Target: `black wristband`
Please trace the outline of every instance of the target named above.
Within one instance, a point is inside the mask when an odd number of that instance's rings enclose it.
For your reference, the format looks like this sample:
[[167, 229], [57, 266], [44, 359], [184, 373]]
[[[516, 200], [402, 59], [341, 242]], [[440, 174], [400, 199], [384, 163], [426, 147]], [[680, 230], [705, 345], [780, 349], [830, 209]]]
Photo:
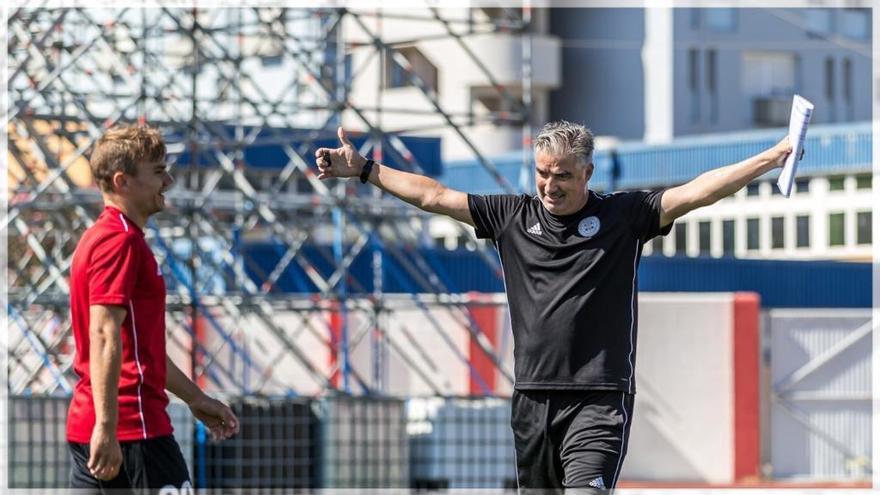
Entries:
[[371, 172], [376, 162], [372, 159], [368, 159], [362, 168], [359, 178], [361, 183], [366, 183], [368, 180]]

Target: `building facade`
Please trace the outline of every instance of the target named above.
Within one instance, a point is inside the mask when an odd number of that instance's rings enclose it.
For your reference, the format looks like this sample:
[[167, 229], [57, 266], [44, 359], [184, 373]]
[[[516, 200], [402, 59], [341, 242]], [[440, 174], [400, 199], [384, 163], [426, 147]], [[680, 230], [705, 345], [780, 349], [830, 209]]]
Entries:
[[548, 31], [550, 10], [544, 9], [486, 8], [408, 8], [403, 13], [377, 8], [374, 14], [362, 13], [344, 23], [343, 34], [348, 52], [345, 68], [352, 77], [350, 100], [361, 107], [360, 112], [345, 111], [342, 123], [351, 128], [365, 131], [362, 118], [381, 123], [385, 131], [442, 137], [444, 159], [469, 158], [500, 153], [521, 148], [524, 140], [530, 138], [534, 126], [545, 122], [550, 116], [549, 101], [550, 91], [559, 87], [561, 70], [559, 41]]
[[550, 97], [550, 117], [585, 122], [598, 134], [665, 143], [676, 137], [787, 125], [792, 93], [801, 94], [816, 105], [813, 123], [834, 123], [869, 120], [871, 116], [871, 11], [867, 2], [860, 8], [758, 9], [715, 8], [641, 9], [556, 9], [551, 12], [550, 32], [559, 37], [562, 47], [562, 85]]

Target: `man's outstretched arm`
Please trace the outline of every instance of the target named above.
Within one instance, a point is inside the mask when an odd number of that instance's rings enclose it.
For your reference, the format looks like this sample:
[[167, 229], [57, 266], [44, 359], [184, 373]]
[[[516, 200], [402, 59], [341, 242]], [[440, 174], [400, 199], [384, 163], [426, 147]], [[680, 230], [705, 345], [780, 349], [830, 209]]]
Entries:
[[662, 196], [661, 207], [660, 228], [664, 227], [685, 214], [697, 208], [710, 205], [734, 193], [759, 176], [784, 164], [785, 159], [793, 149], [787, 137], [773, 147], [740, 162], [708, 171], [687, 183], [667, 190]]
[[[376, 163], [367, 179], [374, 185], [408, 203], [428, 212], [442, 214], [470, 225], [474, 225], [468, 206], [467, 194], [462, 192], [450, 189], [431, 178], [398, 170]], [[341, 128], [337, 132], [342, 147], [338, 148], [321, 148], [316, 151], [316, 161], [320, 172], [319, 179], [353, 177], [358, 177], [367, 160], [358, 153]]]

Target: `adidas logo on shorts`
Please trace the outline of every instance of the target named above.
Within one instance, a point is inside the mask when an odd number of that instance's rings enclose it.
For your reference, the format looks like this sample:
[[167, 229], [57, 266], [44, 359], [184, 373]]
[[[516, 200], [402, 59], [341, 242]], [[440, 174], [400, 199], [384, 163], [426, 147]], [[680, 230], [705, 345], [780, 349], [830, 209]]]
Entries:
[[602, 477], [598, 477], [590, 482], [589, 485], [590, 486], [595, 488], [604, 489], [606, 488]]
[[542, 235], [542, 229], [540, 223], [537, 223], [531, 227], [527, 229], [527, 232], [534, 235]]

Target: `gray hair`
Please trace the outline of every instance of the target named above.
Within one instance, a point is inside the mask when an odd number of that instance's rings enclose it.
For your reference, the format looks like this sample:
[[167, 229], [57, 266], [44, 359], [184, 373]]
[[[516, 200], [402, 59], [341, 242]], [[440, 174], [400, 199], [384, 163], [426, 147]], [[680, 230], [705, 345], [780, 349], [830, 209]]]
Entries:
[[575, 156], [578, 162], [583, 165], [590, 163], [594, 146], [594, 137], [590, 130], [582, 125], [562, 120], [547, 123], [538, 134], [535, 141], [535, 151], [545, 153], [555, 157]]

